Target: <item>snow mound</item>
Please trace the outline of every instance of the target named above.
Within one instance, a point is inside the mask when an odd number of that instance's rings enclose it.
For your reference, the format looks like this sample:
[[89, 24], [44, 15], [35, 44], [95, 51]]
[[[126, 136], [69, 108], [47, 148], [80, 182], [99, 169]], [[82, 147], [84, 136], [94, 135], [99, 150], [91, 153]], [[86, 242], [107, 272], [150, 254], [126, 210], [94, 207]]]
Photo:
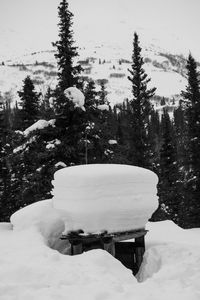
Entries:
[[67, 251], [66, 246], [60, 239], [60, 237], [64, 229], [64, 223], [62, 219], [62, 213], [53, 208], [51, 199], [45, 200], [36, 202], [21, 209], [14, 213], [10, 218], [11, 223], [15, 231], [21, 231], [25, 229], [36, 228], [42, 235], [49, 247], [60, 251], [61, 252]]
[[29, 299], [34, 300], [62, 300], [67, 299], [74, 300], [83, 299], [92, 300], [115, 299], [119, 300], [124, 298], [124, 288], [135, 286], [137, 283], [136, 279], [132, 277], [131, 271], [126, 269], [121, 263], [104, 250], [100, 250], [90, 251], [81, 255], [74, 256], [63, 255], [47, 247], [35, 227], [29, 230], [17, 231], [9, 231], [5, 232], [0, 230], [0, 237], [4, 242], [0, 249], [0, 259], [1, 263], [0, 274], [1, 281], [0, 288], [0, 300], [25, 300]]
[[[25, 300], [29, 299], [34, 300], [52, 300], [63, 299], [77, 300], [81, 299], [88, 300], [131, 300], [135, 299], [146, 300], [200, 300], [200, 287], [199, 283], [200, 277], [200, 228], [188, 230], [183, 230], [170, 221], [163, 222], [148, 223], [146, 227], [150, 230], [146, 236], [146, 249], [143, 263], [140, 271], [137, 277], [142, 283], [137, 282], [135, 277], [132, 276], [131, 271], [127, 269], [117, 260], [104, 250], [98, 249], [86, 252], [80, 255], [73, 256], [63, 255], [56, 251], [47, 247], [41, 234], [36, 226], [29, 227], [25, 227], [21, 230], [11, 230], [10, 223], [0, 223], [0, 240], [2, 241], [0, 249], [0, 278], [1, 282], [0, 287], [0, 300]], [[45, 207], [49, 209], [50, 205], [50, 201], [39, 201], [35, 207], [31, 205], [28, 210], [22, 209], [25, 212], [15, 221], [20, 225], [24, 217], [31, 217], [31, 210], [42, 208], [43, 213], [40, 211], [40, 216], [46, 217]]]
[[75, 107], [80, 107], [81, 109], [85, 110], [84, 106], [85, 98], [84, 94], [78, 89], [75, 87], [70, 87], [66, 89], [65, 89], [64, 93], [67, 98], [75, 104]]
[[[146, 288], [155, 289], [153, 290], [158, 291], [162, 285], [163, 296], [160, 295], [161, 299], [182, 299], [186, 300], [193, 299], [195, 300], [200, 299], [200, 289], [199, 285], [200, 275], [200, 258], [199, 254], [200, 246], [199, 236], [200, 232], [200, 228], [185, 230], [179, 227], [171, 221], [161, 221], [163, 222], [149, 223], [147, 225], [149, 232], [146, 237], [146, 249], [142, 265], [137, 276], [140, 282], [142, 281]], [[154, 299], [155, 296], [151, 298]]]
[[57, 209], [62, 210], [65, 215], [65, 233], [72, 231], [81, 229], [86, 233], [97, 233], [105, 231], [111, 232], [115, 232], [138, 229], [144, 227], [153, 212], [157, 207], [156, 185], [158, 180], [156, 175], [152, 172], [146, 169], [127, 165], [99, 164], [89, 165], [75, 166], [62, 169], [55, 173], [53, 184], [54, 190], [53, 206]]

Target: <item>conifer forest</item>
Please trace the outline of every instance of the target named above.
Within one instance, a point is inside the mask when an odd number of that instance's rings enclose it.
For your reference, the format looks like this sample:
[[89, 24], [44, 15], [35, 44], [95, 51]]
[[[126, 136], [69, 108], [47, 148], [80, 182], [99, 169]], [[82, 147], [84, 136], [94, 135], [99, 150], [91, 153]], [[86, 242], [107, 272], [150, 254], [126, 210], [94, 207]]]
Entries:
[[[65, 167], [84, 164], [127, 164], [146, 168], [155, 172], [159, 177], [158, 188], [159, 206], [151, 217], [151, 221], [171, 220], [183, 228], [200, 227], [200, 79], [195, 59], [190, 52], [187, 60], [187, 84], [184, 91], [180, 91], [181, 99], [171, 115], [166, 107], [161, 114], [154, 109], [153, 100], [156, 96], [156, 87], [149, 88], [150, 75], [145, 72], [140, 39], [137, 32], [133, 32], [132, 47], [132, 59], [128, 79], [132, 88], [132, 97], [118, 104], [111, 106], [107, 98], [106, 84], [103, 80], [100, 84], [101, 88], [97, 91], [95, 81], [83, 79], [81, 75], [81, 66], [75, 63], [78, 53], [78, 49], [75, 45], [73, 35], [73, 15], [69, 9], [67, 0], [62, 0], [58, 8], [59, 21], [58, 26], [58, 40], [53, 42], [58, 69], [57, 76], [57, 85], [55, 89], [49, 88], [45, 95], [38, 93], [30, 76], [24, 77], [22, 89], [17, 92], [21, 101], [12, 106], [6, 97], [1, 99], [0, 108], [0, 222], [9, 221], [10, 215], [22, 207], [40, 200], [52, 198], [52, 182], [55, 171]], [[85, 97], [84, 107], [77, 106], [66, 95], [64, 91], [70, 87], [75, 87], [81, 91]]]

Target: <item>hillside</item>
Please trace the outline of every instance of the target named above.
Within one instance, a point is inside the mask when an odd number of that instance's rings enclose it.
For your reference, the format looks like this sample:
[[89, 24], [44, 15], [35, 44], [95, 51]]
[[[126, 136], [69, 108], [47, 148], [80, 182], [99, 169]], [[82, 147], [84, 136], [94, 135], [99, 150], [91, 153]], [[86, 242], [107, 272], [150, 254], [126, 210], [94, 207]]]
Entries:
[[[113, 104], [121, 102], [126, 98], [131, 98], [131, 88], [130, 83], [127, 78], [128, 74], [128, 70], [131, 66], [131, 51], [118, 46], [112, 46], [108, 44], [104, 45], [100, 44], [88, 44], [87, 48], [83, 47], [79, 49], [79, 56], [78, 61], [83, 68], [82, 77], [87, 80], [94, 79], [98, 87], [102, 79], [106, 83], [108, 94], [108, 100]], [[34, 52], [19, 56], [15, 58], [5, 59], [0, 66], [0, 90], [2, 94], [8, 91], [10, 91], [14, 100], [17, 100], [16, 91], [20, 89], [22, 85], [22, 80], [29, 74], [38, 90], [44, 94], [48, 86], [54, 88], [56, 84], [56, 78], [57, 68], [56, 61], [54, 57], [54, 50], [48, 50], [46, 51]], [[156, 95], [171, 98], [180, 94], [181, 90], [185, 88], [186, 83], [185, 74], [185, 69], [186, 59], [181, 55], [170, 54], [152, 45], [143, 48], [143, 55], [145, 63], [145, 67], [146, 71], [151, 78], [151, 86], [157, 87]]]

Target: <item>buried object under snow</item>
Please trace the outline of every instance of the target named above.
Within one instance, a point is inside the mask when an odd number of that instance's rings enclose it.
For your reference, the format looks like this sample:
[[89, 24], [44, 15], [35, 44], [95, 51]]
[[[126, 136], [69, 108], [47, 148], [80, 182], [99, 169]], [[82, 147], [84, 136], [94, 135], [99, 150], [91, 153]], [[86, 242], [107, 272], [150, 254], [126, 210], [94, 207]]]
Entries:
[[54, 187], [53, 207], [62, 211], [65, 221], [65, 229], [64, 234], [73, 231], [82, 230], [85, 234], [92, 233], [98, 233], [106, 231], [109, 233], [120, 232], [144, 228], [148, 220], [157, 207], [157, 192], [156, 187], [158, 179], [156, 174], [146, 169], [133, 166], [108, 164], [91, 164], [64, 168], [56, 172], [53, 183]]

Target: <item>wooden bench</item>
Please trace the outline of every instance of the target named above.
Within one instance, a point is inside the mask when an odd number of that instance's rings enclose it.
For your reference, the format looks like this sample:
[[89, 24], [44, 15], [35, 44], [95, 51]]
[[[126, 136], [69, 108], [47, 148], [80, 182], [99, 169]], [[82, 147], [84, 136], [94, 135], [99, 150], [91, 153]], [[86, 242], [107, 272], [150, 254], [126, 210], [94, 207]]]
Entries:
[[[71, 232], [66, 235], [62, 235], [61, 238], [63, 240], [68, 240], [70, 244], [70, 255], [76, 255], [94, 249], [104, 249], [123, 263], [127, 268], [131, 269], [134, 275], [138, 272], [143, 259], [143, 255], [145, 251], [145, 236], [148, 231], [144, 229], [138, 229], [140, 230], [135, 230], [123, 232], [111, 233], [104, 232], [100, 234], [85, 234], [81, 231], [75, 232]], [[134, 241], [126, 241], [134, 239]]]

